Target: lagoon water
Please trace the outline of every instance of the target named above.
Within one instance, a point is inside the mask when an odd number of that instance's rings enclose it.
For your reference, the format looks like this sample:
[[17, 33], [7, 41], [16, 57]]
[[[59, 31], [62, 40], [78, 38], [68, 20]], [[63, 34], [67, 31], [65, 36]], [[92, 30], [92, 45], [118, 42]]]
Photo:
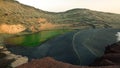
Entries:
[[45, 31], [41, 31], [37, 33], [24, 35], [15, 37], [12, 37], [5, 40], [5, 43], [8, 45], [14, 46], [12, 45], [17, 46], [26, 46], [31, 47], [38, 46], [44, 42], [50, 39], [63, 34], [69, 32], [73, 30], [47, 30]]
[[104, 53], [105, 47], [111, 44], [116, 42], [116, 38], [117, 38], [115, 34], [118, 32], [120, 32], [120, 29], [91, 29], [87, 30], [83, 30], [67, 33], [63, 35], [59, 36], [49, 40], [46, 42], [38, 46], [34, 47], [25, 47], [21, 46], [17, 47], [8, 47], [8, 49], [12, 52], [16, 54], [21, 54], [19, 55], [27, 56], [30, 60], [33, 59], [39, 59], [45, 57], [53, 57], [54, 59], [68, 63], [74, 64], [77, 65], [88, 65], [92, 63], [95, 59], [101, 57]]

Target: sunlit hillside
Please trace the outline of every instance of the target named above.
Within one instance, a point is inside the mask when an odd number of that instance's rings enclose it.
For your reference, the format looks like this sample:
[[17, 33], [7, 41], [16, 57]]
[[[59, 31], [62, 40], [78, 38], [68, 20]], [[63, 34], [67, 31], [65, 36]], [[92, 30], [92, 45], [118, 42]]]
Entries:
[[[42, 27], [43, 31], [47, 26], [47, 29], [51, 28], [58, 29], [58, 24], [60, 29], [66, 28], [70, 29], [70, 28], [74, 29], [75, 27], [75, 29], [88, 28], [119, 28], [120, 24], [120, 15], [118, 14], [106, 13], [102, 12], [94, 11], [87, 9], [75, 9], [69, 10], [65, 12], [56, 13], [52, 12], [45, 11], [38, 9], [37, 9], [33, 7], [21, 4], [19, 2], [12, 0], [0, 0], [0, 26], [4, 26], [5, 25], [9, 26], [16, 25], [20, 25], [25, 28], [23, 29], [20, 27], [8, 27], [9, 30], [13, 30], [13, 32], [10, 32], [12, 33], [31, 31], [33, 32], [40, 31]], [[9, 32], [11, 31], [6, 31], [5, 29], [1, 27], [0, 30], [0, 32], [7, 33], [11, 33]], [[17, 29], [22, 29], [20, 30], [15, 30]], [[54, 26], [51, 26], [52, 25]], [[51, 27], [48, 27], [49, 26]]]

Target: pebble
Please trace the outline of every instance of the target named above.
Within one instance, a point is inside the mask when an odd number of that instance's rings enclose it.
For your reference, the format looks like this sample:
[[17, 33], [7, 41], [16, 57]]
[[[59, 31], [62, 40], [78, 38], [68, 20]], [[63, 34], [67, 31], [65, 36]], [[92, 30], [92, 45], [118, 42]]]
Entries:
[[8, 54], [12, 53], [9, 51], [3, 51], [2, 53]]
[[0, 45], [0, 49], [3, 49], [5, 47], [1, 46]]

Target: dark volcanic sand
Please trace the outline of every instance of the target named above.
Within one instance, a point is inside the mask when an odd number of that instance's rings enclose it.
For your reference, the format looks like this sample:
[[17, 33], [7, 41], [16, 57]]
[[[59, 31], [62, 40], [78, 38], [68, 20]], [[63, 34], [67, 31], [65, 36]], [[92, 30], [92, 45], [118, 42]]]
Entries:
[[60, 62], [61, 61], [56, 61], [56, 60], [50, 57], [46, 57], [42, 59], [39, 59], [33, 60], [30, 62], [22, 65], [16, 68], [120, 68], [120, 42], [116, 43], [115, 43], [110, 46], [107, 46], [104, 54], [101, 58], [96, 59], [96, 61], [95, 62], [90, 65], [92, 66], [79, 66], [66, 63]]

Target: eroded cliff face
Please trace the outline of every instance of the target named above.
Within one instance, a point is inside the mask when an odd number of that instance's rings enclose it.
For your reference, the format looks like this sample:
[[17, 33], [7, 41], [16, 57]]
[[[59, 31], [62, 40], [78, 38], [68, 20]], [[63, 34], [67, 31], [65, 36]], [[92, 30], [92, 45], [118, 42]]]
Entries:
[[39, 30], [47, 30], [56, 28], [58, 25], [54, 24], [50, 22], [48, 22], [48, 20], [44, 18], [39, 18], [38, 21], [39, 26], [40, 24]]
[[0, 27], [0, 33], [3, 33], [14, 34], [24, 31], [26, 29], [23, 25], [19, 24], [13, 25], [5, 24], [1, 24]]
[[68, 27], [72, 24], [55, 24], [48, 21], [48, 20], [44, 18], [40, 18], [38, 19], [39, 27], [40, 27], [39, 30], [46, 30], [59, 29], [63, 29], [63, 27]]

